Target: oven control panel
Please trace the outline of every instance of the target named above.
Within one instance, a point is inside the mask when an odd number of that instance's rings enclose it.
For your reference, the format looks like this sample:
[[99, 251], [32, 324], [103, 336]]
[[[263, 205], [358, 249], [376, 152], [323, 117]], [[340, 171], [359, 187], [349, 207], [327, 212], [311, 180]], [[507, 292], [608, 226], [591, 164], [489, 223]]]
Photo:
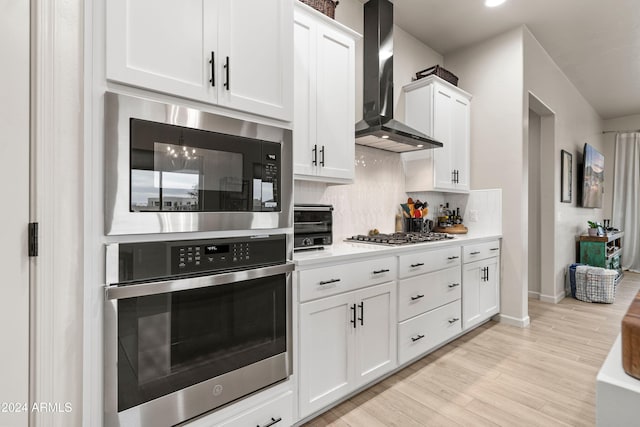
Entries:
[[175, 277], [187, 274], [209, 273], [213, 274], [227, 270], [250, 269], [259, 266], [286, 262], [286, 235], [270, 235], [266, 236], [240, 237], [227, 238], [171, 241], [120, 244], [119, 253], [120, 273], [119, 281], [123, 282]]

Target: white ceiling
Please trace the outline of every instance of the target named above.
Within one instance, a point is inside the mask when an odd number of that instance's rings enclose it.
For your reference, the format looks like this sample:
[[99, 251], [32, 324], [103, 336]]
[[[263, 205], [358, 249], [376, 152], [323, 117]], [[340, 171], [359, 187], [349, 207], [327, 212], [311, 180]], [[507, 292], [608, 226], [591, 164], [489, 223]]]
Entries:
[[640, 113], [640, 0], [509, 0], [497, 8], [486, 8], [483, 0], [394, 0], [395, 23], [442, 55], [486, 39], [520, 25], [525, 24], [561, 69], [599, 114], [604, 119]]

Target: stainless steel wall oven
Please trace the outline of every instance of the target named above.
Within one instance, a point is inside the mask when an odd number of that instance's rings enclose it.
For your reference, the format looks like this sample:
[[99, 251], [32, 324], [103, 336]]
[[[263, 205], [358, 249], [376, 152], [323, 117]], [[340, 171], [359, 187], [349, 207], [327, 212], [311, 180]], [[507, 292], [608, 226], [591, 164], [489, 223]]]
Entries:
[[166, 426], [182, 422], [287, 378], [291, 372], [291, 273], [294, 264], [287, 262], [287, 235], [264, 235], [262, 236], [111, 244], [107, 246], [107, 279], [105, 307], [105, 424], [111, 426]]
[[105, 96], [105, 234], [112, 235], [176, 232], [272, 229], [291, 227], [292, 193], [292, 139], [290, 130], [209, 113], [182, 106], [162, 103], [125, 95], [107, 92]]

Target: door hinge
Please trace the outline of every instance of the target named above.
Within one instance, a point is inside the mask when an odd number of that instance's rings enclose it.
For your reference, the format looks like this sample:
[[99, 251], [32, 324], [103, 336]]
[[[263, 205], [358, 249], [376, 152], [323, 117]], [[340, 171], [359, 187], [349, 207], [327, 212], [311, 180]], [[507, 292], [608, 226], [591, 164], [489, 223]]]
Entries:
[[28, 253], [29, 257], [34, 257], [38, 256], [38, 225], [37, 221], [32, 223], [29, 223], [28, 228]]

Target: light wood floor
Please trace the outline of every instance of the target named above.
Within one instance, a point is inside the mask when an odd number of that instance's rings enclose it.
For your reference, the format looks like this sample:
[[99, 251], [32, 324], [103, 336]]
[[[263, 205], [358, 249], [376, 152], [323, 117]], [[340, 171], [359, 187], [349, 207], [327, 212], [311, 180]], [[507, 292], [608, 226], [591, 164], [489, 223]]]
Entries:
[[640, 274], [627, 273], [618, 286], [615, 304], [598, 304], [584, 303], [568, 297], [558, 304], [543, 303], [529, 299], [530, 328], [520, 328], [490, 322], [469, 333], [311, 421], [305, 426], [403, 426], [564, 426], [595, 426], [595, 382], [597, 373], [620, 330], [620, 322], [633, 298], [640, 289]]

